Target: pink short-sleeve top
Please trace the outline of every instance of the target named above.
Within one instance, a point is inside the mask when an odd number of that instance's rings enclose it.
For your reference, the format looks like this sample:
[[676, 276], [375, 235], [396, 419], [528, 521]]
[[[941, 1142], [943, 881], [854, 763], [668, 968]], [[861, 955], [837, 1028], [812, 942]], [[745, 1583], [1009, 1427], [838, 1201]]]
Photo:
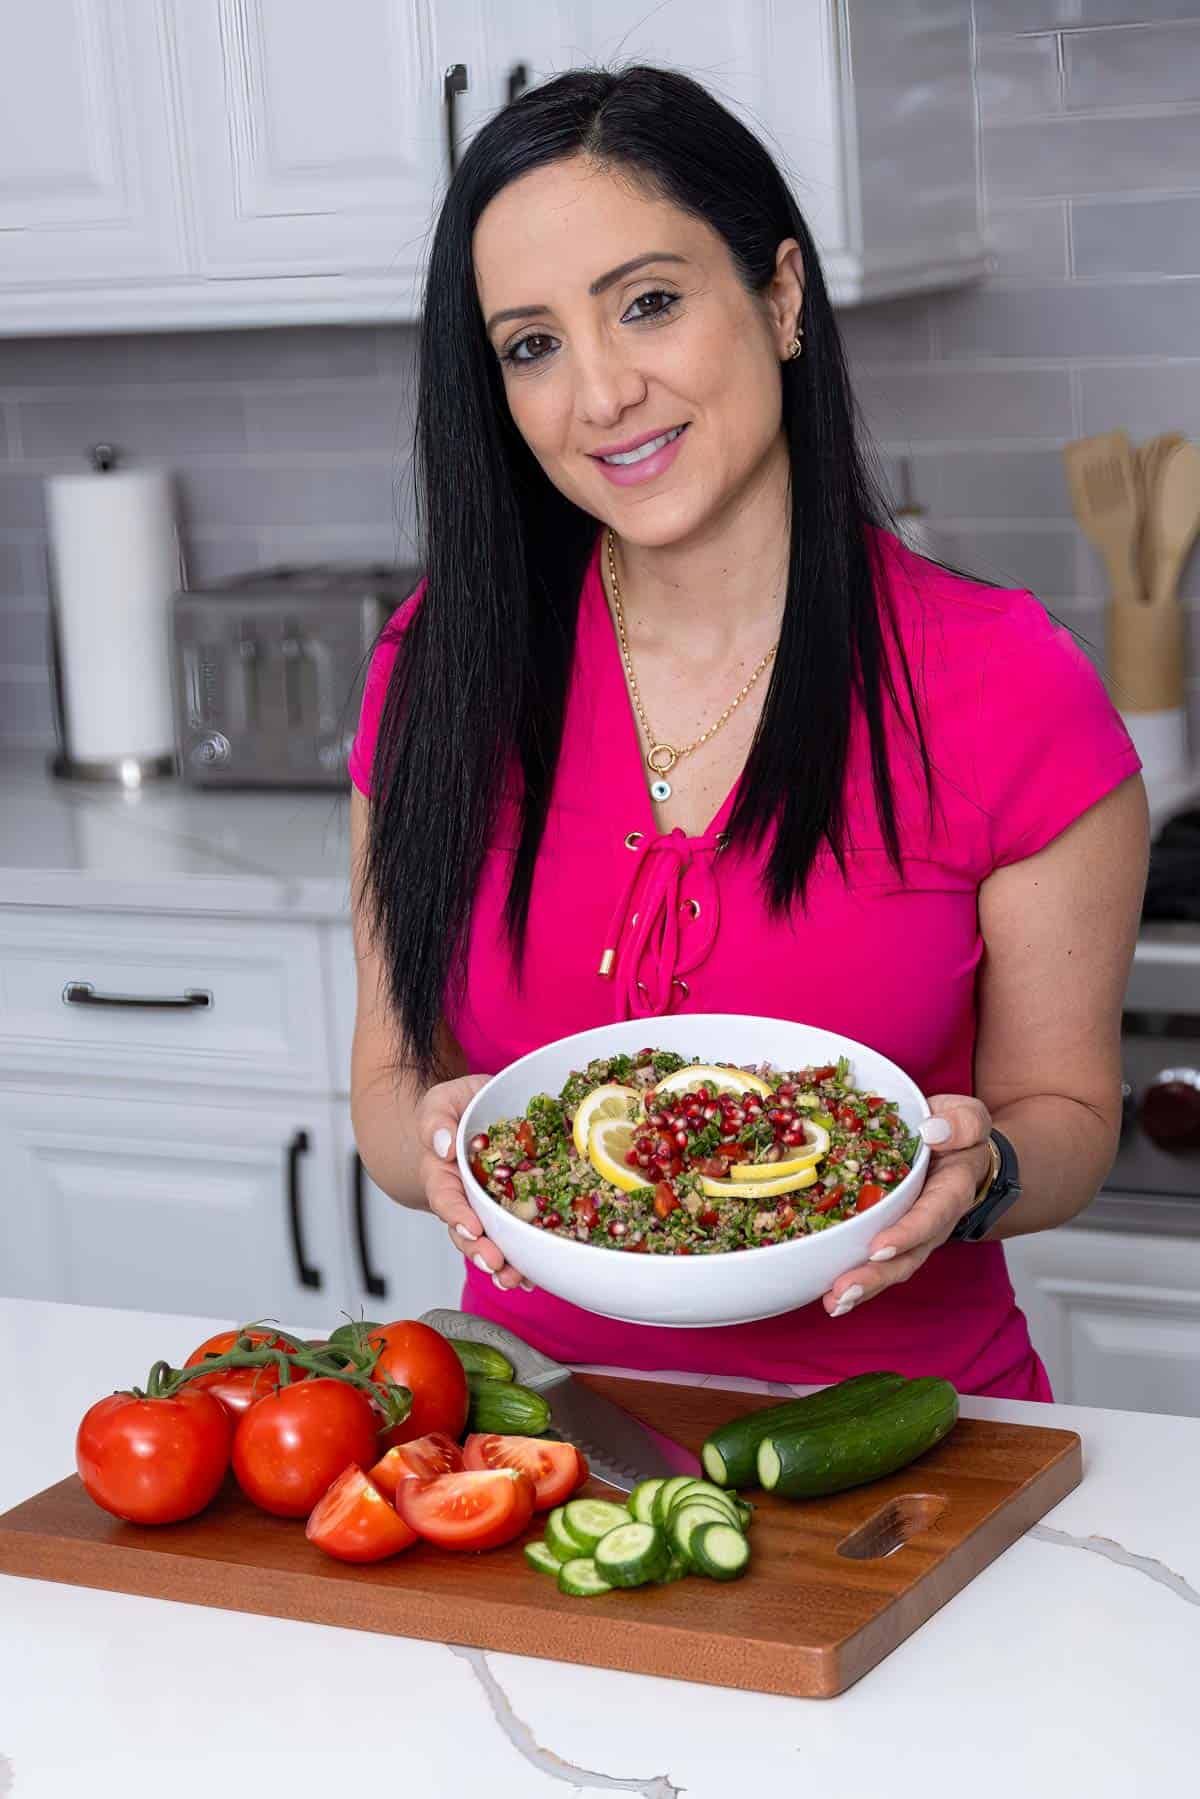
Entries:
[[[501, 920], [515, 840], [513, 812], [499, 818], [476, 893], [469, 935], [465, 1000], [445, 1013], [472, 1071], [493, 1072], [545, 1042], [619, 1018], [687, 1011], [789, 1016], [868, 1043], [903, 1067], [925, 1092], [972, 1092], [980, 938], [977, 890], [994, 868], [1033, 855], [1141, 764], [1093, 665], [1030, 592], [989, 587], [945, 572], [879, 531], [880, 567], [915, 684], [935, 779], [932, 819], [912, 734], [889, 708], [889, 748], [904, 866], [902, 878], [888, 860], [875, 811], [865, 715], [853, 715], [846, 790], [849, 839], [844, 880], [827, 846], [816, 856], [805, 905], [778, 921], [767, 913], [757, 882], [771, 838], [754, 854], [723, 846], [722, 833], [738, 794], [736, 783], [701, 836], [658, 830], [600, 571], [600, 532], [584, 579], [560, 762], [532, 890], [525, 980], [518, 994]], [[748, 1325], [686, 1331], [605, 1320], [540, 1291], [503, 1290], [468, 1262], [463, 1308], [502, 1322], [548, 1354], [567, 1361], [822, 1383], [879, 1367], [949, 1377], [961, 1391], [1048, 1400], [1051, 1390], [1014, 1297], [1000, 1243], [943, 1245], [913, 1277], [835, 1321], [819, 1303]], [[372, 660], [349, 768], [354, 783], [367, 794], [382, 699], [405, 625], [423, 596], [423, 585], [400, 608]], [[608, 977], [598, 973], [605, 949], [614, 950]]]

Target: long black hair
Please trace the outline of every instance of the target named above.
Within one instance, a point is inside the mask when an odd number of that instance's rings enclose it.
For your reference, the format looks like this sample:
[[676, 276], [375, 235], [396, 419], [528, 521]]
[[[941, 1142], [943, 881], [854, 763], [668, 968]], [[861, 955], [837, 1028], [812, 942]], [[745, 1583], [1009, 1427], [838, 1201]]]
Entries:
[[[460, 991], [473, 898], [505, 784], [513, 772], [521, 827], [504, 917], [515, 968], [522, 969], [532, 881], [560, 752], [580, 590], [600, 522], [560, 494], [542, 471], [511, 419], [499, 365], [485, 333], [473, 272], [472, 236], [483, 210], [509, 183], [539, 167], [580, 154], [631, 176], [644, 189], [703, 220], [723, 239], [747, 291], [760, 295], [770, 282], [780, 241], [797, 239], [805, 271], [803, 356], [781, 364], [782, 420], [790, 463], [790, 549], [786, 599], [778, 650], [728, 833], [731, 844], [759, 844], [773, 822], [778, 827], [764, 873], [764, 901], [777, 914], [804, 900], [811, 863], [825, 841], [844, 870], [844, 788], [853, 697], [866, 709], [878, 817], [888, 855], [899, 873], [902, 860], [884, 730], [884, 692], [903, 717], [883, 639], [890, 625], [868, 526], [890, 526], [893, 515], [852, 396], [841, 341], [810, 232], [780, 171], [761, 141], [698, 83], [676, 71], [642, 66], [573, 70], [527, 92], [496, 115], [471, 141], [451, 181], [431, 242], [422, 315], [414, 454], [417, 510], [428, 587], [398, 653], [380, 721], [363, 876], [363, 899], [386, 969], [402, 1063], [427, 1081], [440, 1075], [437, 1027], [449, 992]], [[909, 716], [932, 804], [931, 769], [910, 672], [896, 635]]]

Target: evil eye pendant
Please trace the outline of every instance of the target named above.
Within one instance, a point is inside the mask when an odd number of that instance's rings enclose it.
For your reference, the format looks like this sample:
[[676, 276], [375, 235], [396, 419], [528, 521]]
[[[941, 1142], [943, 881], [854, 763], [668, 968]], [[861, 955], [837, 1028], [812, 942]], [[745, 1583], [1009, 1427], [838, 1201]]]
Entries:
[[662, 803], [670, 798], [673, 790], [669, 782], [665, 779], [660, 777], [650, 784], [650, 795], [655, 802]]

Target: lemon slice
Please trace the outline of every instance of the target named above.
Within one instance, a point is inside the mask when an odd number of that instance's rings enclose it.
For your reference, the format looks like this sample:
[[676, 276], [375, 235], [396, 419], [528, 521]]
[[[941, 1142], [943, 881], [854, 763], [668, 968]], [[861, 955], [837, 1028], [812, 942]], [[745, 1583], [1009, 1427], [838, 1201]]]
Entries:
[[574, 1116], [573, 1127], [573, 1138], [576, 1150], [581, 1157], [587, 1158], [590, 1131], [593, 1124], [604, 1118], [617, 1118], [628, 1121], [630, 1100], [640, 1105], [642, 1093], [631, 1087], [610, 1082], [595, 1088], [584, 1097]]
[[728, 1181], [701, 1176], [701, 1188], [705, 1194], [712, 1197], [735, 1197], [741, 1200], [769, 1199], [804, 1189], [815, 1183], [818, 1177], [815, 1166], [809, 1166], [794, 1173], [765, 1179], [744, 1179], [740, 1181]]
[[610, 1116], [598, 1119], [590, 1129], [587, 1150], [588, 1161], [600, 1176], [622, 1191], [629, 1192], [654, 1183], [650, 1171], [628, 1165], [625, 1159], [633, 1143], [636, 1126], [626, 1118]]
[[738, 1163], [732, 1165], [731, 1171], [734, 1183], [743, 1188], [765, 1176], [782, 1177], [813, 1167], [829, 1150], [829, 1134], [824, 1128], [810, 1121], [806, 1125], [806, 1144], [800, 1153], [770, 1164]]
[[771, 1095], [773, 1091], [769, 1084], [756, 1076], [735, 1068], [723, 1068], [712, 1065], [694, 1064], [686, 1066], [663, 1078], [652, 1091], [657, 1095], [678, 1095], [704, 1085], [714, 1089], [741, 1094], [755, 1093], [765, 1097]]

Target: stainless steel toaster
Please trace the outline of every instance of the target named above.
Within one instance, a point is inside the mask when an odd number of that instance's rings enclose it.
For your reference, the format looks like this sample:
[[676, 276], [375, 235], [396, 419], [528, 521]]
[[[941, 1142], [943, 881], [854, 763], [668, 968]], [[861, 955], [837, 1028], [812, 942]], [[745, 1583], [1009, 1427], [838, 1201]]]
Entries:
[[347, 783], [346, 760], [355, 731], [369, 652], [383, 623], [416, 585], [421, 571], [388, 564], [326, 564], [261, 569], [173, 595], [172, 616], [175, 722], [180, 770], [186, 780], [202, 786], [337, 787]]

